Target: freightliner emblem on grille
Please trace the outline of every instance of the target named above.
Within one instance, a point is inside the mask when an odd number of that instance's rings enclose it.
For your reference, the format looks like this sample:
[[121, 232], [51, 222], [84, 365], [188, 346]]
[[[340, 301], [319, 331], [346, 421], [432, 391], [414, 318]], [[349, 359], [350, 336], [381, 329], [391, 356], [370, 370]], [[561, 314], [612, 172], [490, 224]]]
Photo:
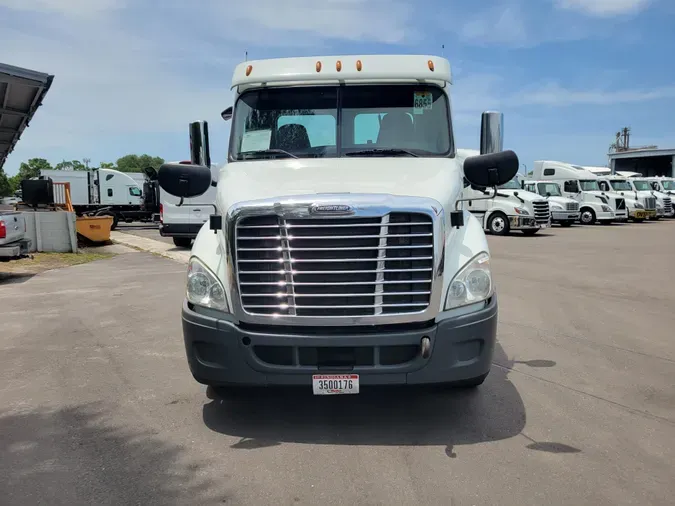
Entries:
[[311, 214], [328, 215], [350, 215], [354, 213], [354, 210], [352, 206], [345, 204], [314, 204], [310, 206], [309, 211]]

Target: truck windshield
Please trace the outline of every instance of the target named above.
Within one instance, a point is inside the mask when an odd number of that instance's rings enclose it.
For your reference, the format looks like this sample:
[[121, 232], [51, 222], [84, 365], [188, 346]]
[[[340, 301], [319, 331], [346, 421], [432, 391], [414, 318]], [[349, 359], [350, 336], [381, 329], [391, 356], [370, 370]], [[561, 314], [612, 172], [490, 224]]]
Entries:
[[629, 182], [625, 181], [617, 180], [610, 180], [610, 183], [614, 191], [630, 191], [633, 189], [632, 188]]
[[350, 156], [399, 156], [444, 157], [454, 153], [450, 124], [448, 100], [444, 92], [436, 86], [414, 84], [408, 85], [374, 85], [274, 88], [244, 92], [236, 102], [230, 144], [230, 159], [234, 161], [276, 158], [316, 158]]
[[600, 190], [598, 182], [595, 180], [581, 180], [579, 181], [582, 191], [598, 191]]
[[520, 184], [518, 183], [517, 179], [513, 179], [508, 182], [504, 184], [499, 186], [500, 189], [511, 189], [520, 190], [521, 188]]
[[635, 187], [636, 190], [641, 191], [651, 191], [652, 189], [650, 185], [647, 181], [641, 180], [634, 180], [633, 183]]
[[558, 185], [554, 183], [538, 183], [538, 193], [545, 196], [548, 192], [552, 196], [562, 196]]
[[675, 181], [662, 181], [663, 188], [666, 190], [671, 191], [675, 191]]

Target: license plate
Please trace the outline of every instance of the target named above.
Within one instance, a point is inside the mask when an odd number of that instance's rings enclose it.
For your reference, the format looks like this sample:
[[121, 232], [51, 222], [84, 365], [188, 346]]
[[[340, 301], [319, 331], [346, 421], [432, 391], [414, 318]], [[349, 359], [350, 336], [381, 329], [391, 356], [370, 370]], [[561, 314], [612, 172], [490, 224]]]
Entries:
[[314, 395], [327, 395], [350, 394], [359, 394], [359, 375], [355, 374], [345, 374], [343, 375], [313, 375], [312, 379], [313, 391]]

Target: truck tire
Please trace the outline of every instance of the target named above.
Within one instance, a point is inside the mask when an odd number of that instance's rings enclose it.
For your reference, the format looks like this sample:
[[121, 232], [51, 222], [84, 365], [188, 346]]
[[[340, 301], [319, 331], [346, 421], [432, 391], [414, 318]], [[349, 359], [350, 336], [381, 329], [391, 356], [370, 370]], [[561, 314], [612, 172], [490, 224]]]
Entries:
[[582, 208], [580, 216], [580, 222], [585, 225], [593, 225], [596, 221], [596, 216], [594, 211], [590, 208]]
[[176, 247], [186, 248], [190, 248], [192, 240], [191, 238], [187, 237], [173, 237], [173, 242]]
[[495, 212], [489, 217], [488, 224], [488, 229], [491, 234], [496, 235], [508, 235], [510, 230], [509, 222], [507, 216], [500, 212]]
[[522, 230], [523, 234], [527, 236], [532, 236], [536, 234], [541, 229], [524, 229], [526, 230]]

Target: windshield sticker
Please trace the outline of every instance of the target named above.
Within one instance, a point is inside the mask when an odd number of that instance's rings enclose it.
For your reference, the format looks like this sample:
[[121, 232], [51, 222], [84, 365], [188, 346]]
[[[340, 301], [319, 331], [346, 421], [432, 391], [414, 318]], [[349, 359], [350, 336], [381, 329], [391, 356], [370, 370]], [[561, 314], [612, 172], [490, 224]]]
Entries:
[[413, 114], [423, 114], [424, 110], [432, 110], [433, 104], [433, 96], [431, 92], [414, 92], [414, 107]]
[[271, 129], [261, 130], [248, 131], [244, 133], [240, 150], [242, 152], [250, 152], [266, 150], [270, 148], [271, 134]]

